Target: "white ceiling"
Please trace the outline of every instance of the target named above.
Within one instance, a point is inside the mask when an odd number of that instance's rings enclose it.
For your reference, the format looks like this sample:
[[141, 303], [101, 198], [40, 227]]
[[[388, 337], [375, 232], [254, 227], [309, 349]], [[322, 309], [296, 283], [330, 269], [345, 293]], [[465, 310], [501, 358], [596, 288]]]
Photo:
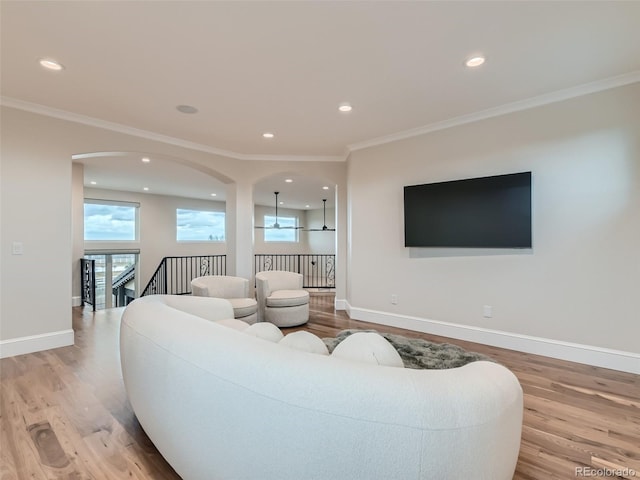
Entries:
[[[41, 106], [170, 137], [237, 158], [293, 158], [344, 159], [346, 152], [378, 139], [575, 87], [621, 76], [638, 79], [640, 60], [640, 2], [545, 2], [541, 1], [489, 2], [308, 1], [304, 2], [138, 1], [31, 2], [1, 1], [1, 91], [4, 104]], [[57, 74], [40, 68], [38, 58], [54, 58], [67, 67]], [[464, 60], [476, 52], [485, 54], [488, 62], [473, 71], [464, 66]], [[176, 105], [194, 105], [200, 112], [191, 116], [177, 111]], [[341, 102], [350, 102], [354, 108], [348, 115], [336, 110]], [[275, 138], [267, 141], [260, 135], [267, 130], [275, 133]], [[204, 180], [203, 194], [211, 190]], [[98, 166], [87, 165], [88, 173]]]
[[[226, 186], [223, 182], [204, 172], [182, 164], [177, 159], [156, 154], [146, 154], [138, 152], [98, 152], [74, 156], [74, 162], [84, 164], [84, 173], [85, 185], [90, 188], [128, 191], [149, 194], [158, 194], [217, 201], [226, 201]], [[323, 199], [327, 199], [326, 207], [335, 207], [335, 186], [320, 178], [297, 175], [275, 175], [259, 182], [254, 189], [254, 202], [259, 205], [274, 207], [276, 199], [274, 192], [278, 192], [279, 207], [306, 210], [323, 208]], [[142, 158], [147, 158], [149, 162], [143, 162]]]
[[[173, 158], [136, 152], [99, 152], [101, 153], [75, 156], [74, 161], [84, 165], [85, 187], [118, 190], [152, 194], [158, 194], [207, 200], [226, 201], [226, 188], [225, 184], [207, 173], [199, 171], [178, 162]], [[143, 162], [142, 158], [150, 159], [148, 163]]]

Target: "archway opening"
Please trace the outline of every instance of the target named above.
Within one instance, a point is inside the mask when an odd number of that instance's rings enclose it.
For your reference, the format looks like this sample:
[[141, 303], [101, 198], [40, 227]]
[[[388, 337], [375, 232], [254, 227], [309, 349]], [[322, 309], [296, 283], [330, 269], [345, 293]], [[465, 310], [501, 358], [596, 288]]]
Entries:
[[336, 241], [336, 185], [325, 179], [292, 172], [281, 172], [262, 179], [254, 185], [254, 273], [266, 270], [281, 270], [294, 271], [303, 275], [304, 287], [314, 292], [335, 292]]
[[[227, 241], [226, 236], [226, 202], [227, 186], [231, 180], [212, 169], [179, 158], [148, 152], [96, 152], [73, 156], [73, 179], [74, 259], [88, 257], [96, 260], [96, 288], [104, 293], [97, 301], [106, 307], [121, 306], [137, 296], [150, 293], [186, 294], [190, 292], [190, 279], [201, 274], [226, 274]], [[84, 271], [74, 276], [74, 292], [83, 292]], [[128, 206], [135, 213], [126, 219], [117, 210]], [[126, 264], [114, 261], [122, 258], [135, 260]], [[122, 237], [122, 229], [128, 229], [128, 233]]]

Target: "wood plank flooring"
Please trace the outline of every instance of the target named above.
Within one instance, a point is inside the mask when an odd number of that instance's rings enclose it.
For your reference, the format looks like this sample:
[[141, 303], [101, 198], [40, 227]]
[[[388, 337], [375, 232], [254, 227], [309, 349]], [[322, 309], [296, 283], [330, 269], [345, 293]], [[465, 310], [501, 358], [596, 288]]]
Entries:
[[[180, 478], [160, 455], [139, 425], [126, 398], [120, 370], [118, 346], [119, 323], [122, 309], [105, 310], [94, 313], [88, 309], [74, 308], [73, 325], [77, 345], [0, 360], [0, 480], [45, 479], [176, 479]], [[287, 332], [303, 329], [322, 337], [331, 337], [341, 330], [349, 328], [373, 329], [459, 345], [466, 349], [490, 355], [513, 371], [521, 382], [525, 395], [525, 410], [521, 451], [514, 479], [525, 480], [570, 479], [583, 477], [640, 479], [640, 376], [404, 330], [351, 320], [342, 312], [333, 312], [333, 296], [312, 296], [310, 321], [306, 326], [283, 330]]]

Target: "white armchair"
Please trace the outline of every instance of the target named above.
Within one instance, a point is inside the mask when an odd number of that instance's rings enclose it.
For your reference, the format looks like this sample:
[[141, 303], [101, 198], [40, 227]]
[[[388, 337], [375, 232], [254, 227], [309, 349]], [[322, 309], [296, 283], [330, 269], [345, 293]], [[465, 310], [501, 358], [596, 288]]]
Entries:
[[284, 271], [265, 271], [256, 274], [256, 293], [258, 304], [258, 322], [268, 321], [279, 327], [287, 327], [300, 325], [306, 323], [309, 318], [309, 293], [303, 289], [303, 276], [297, 273]]
[[192, 295], [204, 297], [213, 297], [226, 299], [230, 301], [233, 307], [235, 318], [251, 324], [257, 322], [257, 304], [255, 299], [249, 297], [249, 281], [245, 278], [230, 276], [209, 275], [195, 278], [191, 281]]

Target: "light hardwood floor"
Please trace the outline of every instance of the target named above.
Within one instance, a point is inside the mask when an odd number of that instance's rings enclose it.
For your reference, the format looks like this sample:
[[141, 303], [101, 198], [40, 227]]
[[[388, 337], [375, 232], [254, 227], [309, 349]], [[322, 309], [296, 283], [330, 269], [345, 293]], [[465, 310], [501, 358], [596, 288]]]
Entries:
[[[76, 345], [63, 348], [0, 360], [0, 480], [27, 479], [179, 479], [177, 475], [157, 451], [138, 423], [126, 398], [121, 376], [118, 351], [119, 324], [122, 308], [92, 313], [89, 309], [75, 308], [73, 312], [73, 326], [76, 333]], [[490, 355], [513, 371], [521, 382], [525, 395], [525, 409], [522, 441], [515, 479], [563, 479], [580, 478], [575, 468], [595, 468], [606, 474], [626, 472], [626, 476], [600, 476], [591, 478], [640, 478], [640, 376], [491, 347], [351, 320], [342, 312], [333, 312], [333, 296], [313, 296], [310, 322], [303, 327], [287, 330], [305, 329], [321, 337], [329, 337], [346, 328], [369, 328], [442, 342], [456, 343], [466, 349]]]

